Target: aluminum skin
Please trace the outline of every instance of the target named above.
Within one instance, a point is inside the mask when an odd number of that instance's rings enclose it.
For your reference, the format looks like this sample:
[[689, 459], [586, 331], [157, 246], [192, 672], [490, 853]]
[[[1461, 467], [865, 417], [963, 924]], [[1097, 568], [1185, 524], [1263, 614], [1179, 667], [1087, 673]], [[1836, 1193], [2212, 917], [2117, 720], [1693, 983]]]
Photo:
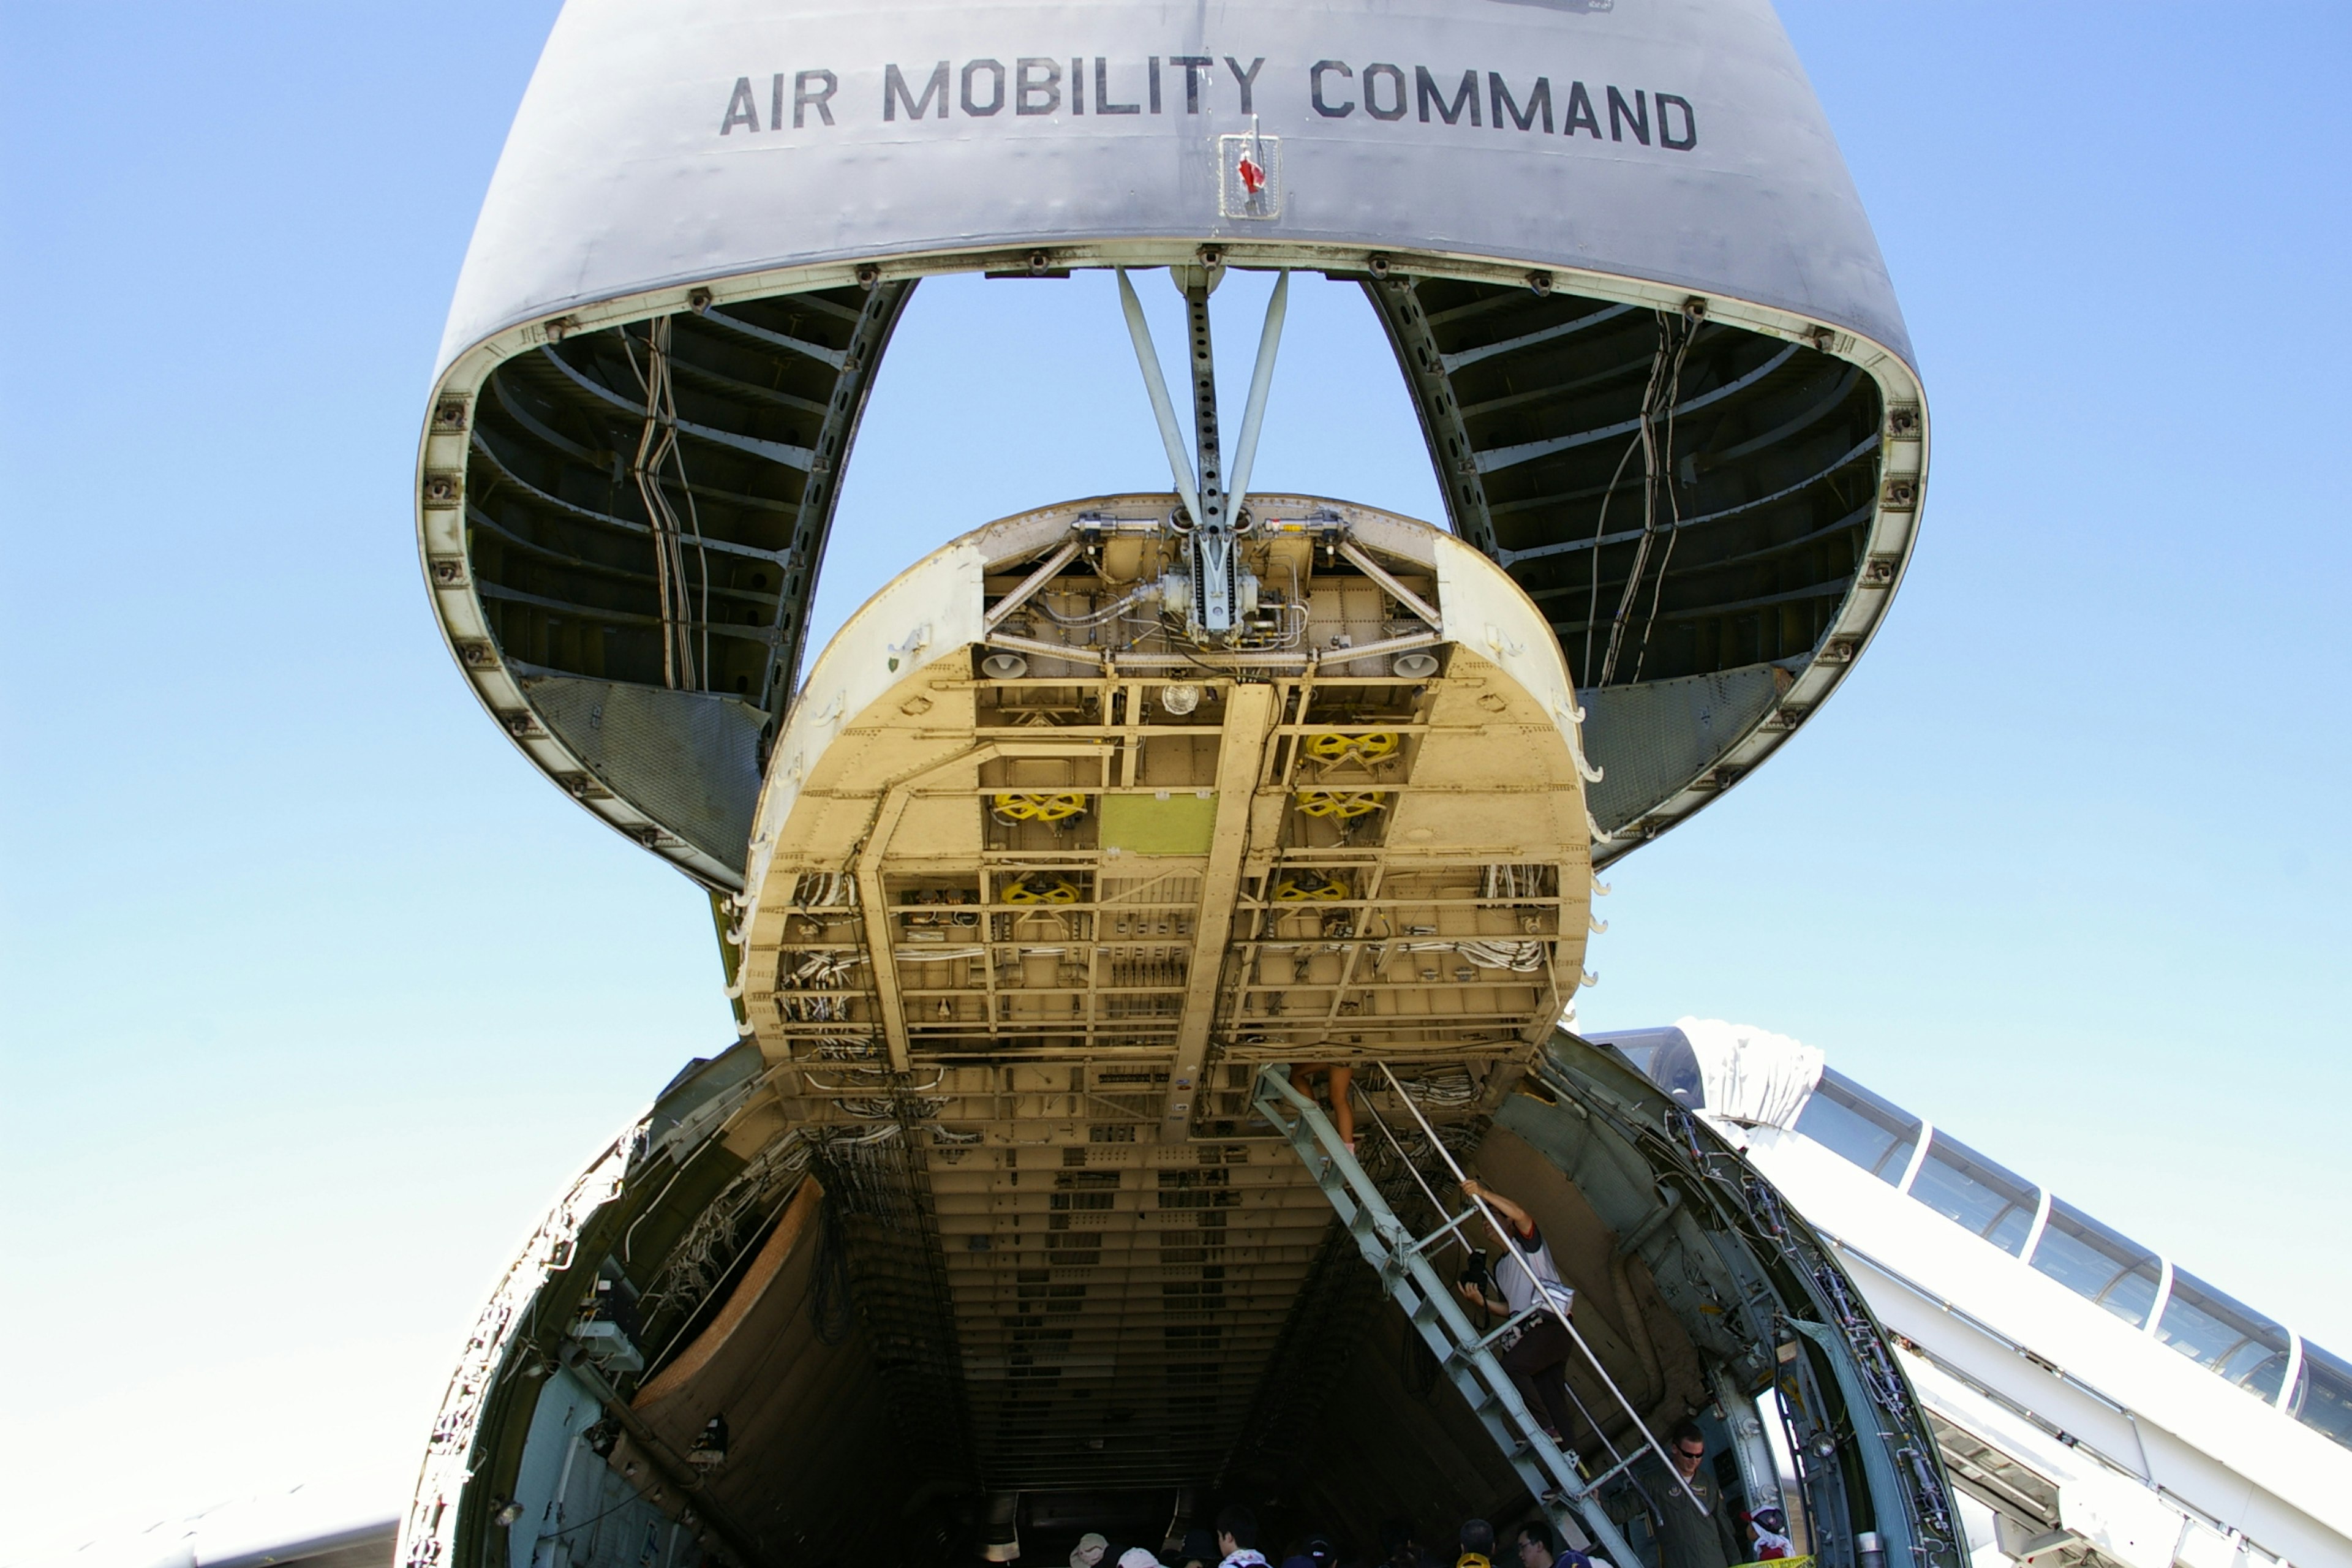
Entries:
[[[713, 0], [685, 11], [640, 0], [573, 0], [560, 17], [511, 130], [468, 254], [435, 373], [503, 328], [664, 287], [833, 262], [943, 252], [1157, 237], [1433, 250], [1641, 279], [1773, 308], [1861, 335], [1909, 363], [1910, 346], [1881, 255], [1835, 142], [1778, 19], [1763, 0], [1537, 0], [1404, 5], [897, 4], [887, 7]], [[1255, 133], [1270, 141], [1276, 200], [1264, 217], [1227, 201], [1220, 138]]]

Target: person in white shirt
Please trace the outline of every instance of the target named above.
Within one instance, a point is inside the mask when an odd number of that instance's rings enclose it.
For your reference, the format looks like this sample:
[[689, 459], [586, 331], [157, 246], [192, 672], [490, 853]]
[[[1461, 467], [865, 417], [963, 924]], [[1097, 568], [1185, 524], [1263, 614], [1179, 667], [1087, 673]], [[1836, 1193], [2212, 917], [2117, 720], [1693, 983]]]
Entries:
[[[1512, 1317], [1537, 1301], [1539, 1290], [1557, 1310], [1531, 1317], [1497, 1345], [1497, 1359], [1546, 1432], [1555, 1443], [1564, 1443], [1569, 1427], [1569, 1403], [1565, 1384], [1566, 1364], [1575, 1347], [1561, 1321], [1572, 1309], [1575, 1291], [1562, 1281], [1547, 1244], [1528, 1210], [1472, 1178], [1461, 1184], [1465, 1196], [1481, 1200], [1508, 1227], [1525, 1265], [1507, 1248], [1487, 1280], [1465, 1279], [1458, 1287], [1466, 1300], [1497, 1315]], [[1488, 1288], [1499, 1288], [1499, 1300]]]
[[1255, 1548], [1257, 1527], [1253, 1510], [1241, 1504], [1231, 1504], [1220, 1510], [1216, 1521], [1219, 1549], [1223, 1554], [1218, 1568], [1266, 1568], [1266, 1560]]

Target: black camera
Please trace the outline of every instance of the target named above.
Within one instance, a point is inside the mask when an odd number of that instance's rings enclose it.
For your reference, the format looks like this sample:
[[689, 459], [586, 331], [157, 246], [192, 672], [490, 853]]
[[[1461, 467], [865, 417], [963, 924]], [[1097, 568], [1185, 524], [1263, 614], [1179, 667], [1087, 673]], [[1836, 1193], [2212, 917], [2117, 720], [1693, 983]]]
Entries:
[[1492, 1292], [1495, 1288], [1486, 1252], [1473, 1249], [1467, 1252], [1464, 1266], [1458, 1277], [1458, 1284], [1475, 1288], [1484, 1292]]

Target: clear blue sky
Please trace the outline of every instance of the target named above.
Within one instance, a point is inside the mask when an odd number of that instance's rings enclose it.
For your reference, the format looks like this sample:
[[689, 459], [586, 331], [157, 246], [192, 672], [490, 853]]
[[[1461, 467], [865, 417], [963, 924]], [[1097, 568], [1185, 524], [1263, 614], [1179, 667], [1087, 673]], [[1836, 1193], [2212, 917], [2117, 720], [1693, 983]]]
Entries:
[[[732, 1039], [700, 895], [549, 789], [487, 722], [450, 667], [419, 586], [407, 493], [432, 354], [477, 205], [554, 8], [551, 4], [31, 5], [0, 6], [5, 467], [0, 647], [5, 1333], [12, 1362], [0, 1461], [0, 1560], [50, 1536], [312, 1474], [404, 1495], [448, 1363], [496, 1269], [566, 1175], [684, 1060]], [[2347, 132], [2340, 95], [2352, 16], [2342, 5], [1801, 4], [1783, 8], [1878, 226], [1929, 386], [1936, 450], [1923, 548], [1878, 644], [1818, 722], [1720, 805], [1619, 868], [1582, 1013], [1592, 1027], [1717, 1015], [1796, 1034], [1868, 1082], [2340, 1352], [2352, 1352], [2346, 1200], [2347, 702]], [[828, 570], [827, 623], [925, 547], [998, 513], [1065, 496], [1165, 482], [1105, 288], [1085, 281], [925, 286], [882, 374]], [[1435, 515], [1412, 416], [1360, 300], [1301, 287], [1260, 478]], [[1228, 358], [1246, 354], [1261, 286], [1242, 279], [1218, 299]]]

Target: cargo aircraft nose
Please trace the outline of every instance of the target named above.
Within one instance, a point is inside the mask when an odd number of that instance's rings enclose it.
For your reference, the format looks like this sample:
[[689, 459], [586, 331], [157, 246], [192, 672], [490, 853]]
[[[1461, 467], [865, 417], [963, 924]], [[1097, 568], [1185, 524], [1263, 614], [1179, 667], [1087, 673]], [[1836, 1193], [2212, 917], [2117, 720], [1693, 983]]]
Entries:
[[[501, 1280], [455, 1372], [400, 1543], [404, 1564], [1047, 1561], [1323, 1536], [1369, 1557], [1405, 1518], [1436, 1548], [1464, 1517], [1532, 1521], [1615, 1568], [1745, 1555], [1738, 1516], [1769, 1506], [1818, 1558], [1958, 1566], [1960, 1544], [1932, 1436], [1860, 1295], [1717, 1128], [1569, 1030], [1603, 865], [1677, 824], [1767, 758], [1843, 679], [1907, 562], [1925, 479], [1925, 406], [1874, 242], [1777, 23], [1749, 0], [1636, 7], [1271, 5], [1177, 23], [1145, 4], [834, 7], [570, 5], [519, 115], [460, 281], [419, 453], [416, 517], [428, 589], [464, 679], [519, 748], [579, 805], [710, 890], [740, 1037], [689, 1065], [566, 1188]], [[857, 426], [909, 294], [928, 276], [1110, 271], [1169, 470], [1137, 489], [958, 521], [807, 658], [808, 613]], [[1360, 288], [1392, 344], [1445, 500], [1439, 520], [1254, 484], [1292, 288]], [[1221, 423], [1209, 295], [1236, 268], [1276, 275], [1238, 425]], [[1187, 385], [1171, 391], [1136, 291], [1162, 268], [1186, 300]]]

